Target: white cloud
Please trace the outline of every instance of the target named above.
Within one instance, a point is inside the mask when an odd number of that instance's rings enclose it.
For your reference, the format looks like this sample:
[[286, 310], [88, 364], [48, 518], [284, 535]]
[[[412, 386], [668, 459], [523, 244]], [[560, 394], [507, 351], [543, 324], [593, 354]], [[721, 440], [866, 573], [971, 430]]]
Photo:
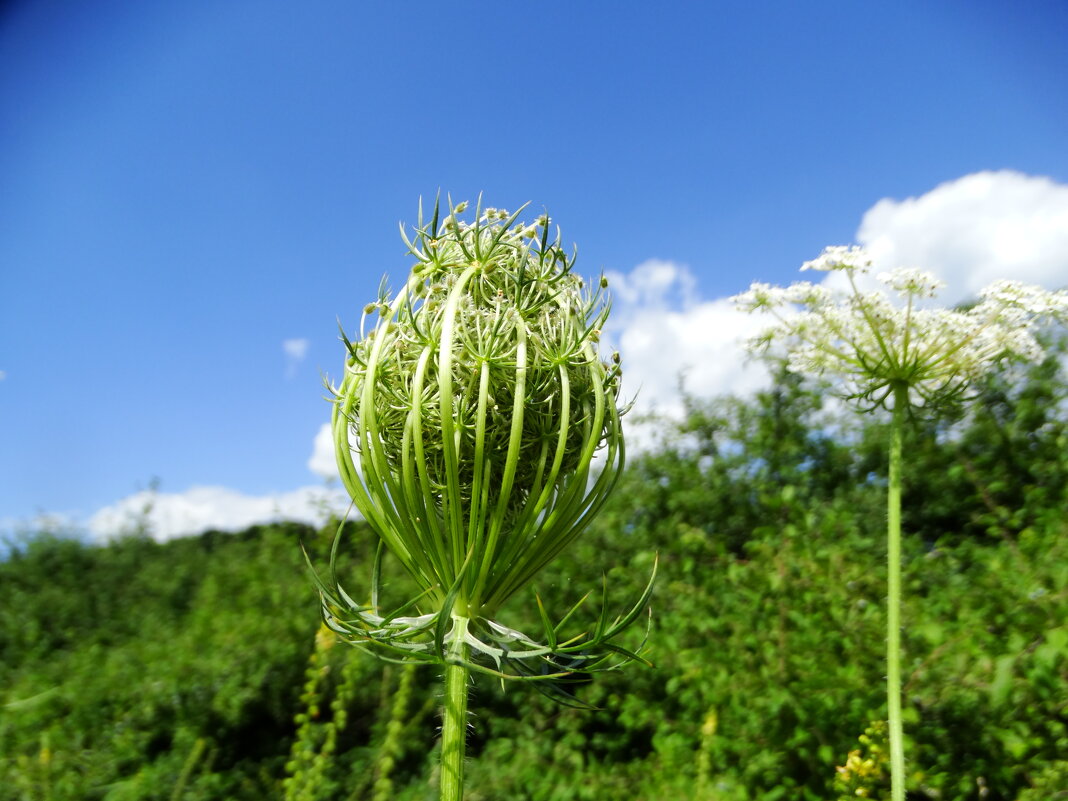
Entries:
[[290, 358], [299, 362], [305, 358], [309, 345], [309, 340], [301, 338], [289, 339], [283, 341], [282, 345], [284, 353]]
[[292, 339], [287, 339], [282, 342], [282, 349], [286, 359], [286, 378], [288, 379], [293, 377], [299, 364], [303, 362], [306, 357], [310, 343], [308, 339], [302, 338], [296, 338]]
[[[605, 334], [606, 347], [617, 347], [622, 356], [624, 396], [635, 397], [634, 417], [652, 413], [677, 418], [683, 411], [679, 382], [681, 374], [686, 392], [699, 397], [752, 391], [767, 383], [767, 368], [746, 358], [744, 343], [767, 323], [737, 311], [726, 297], [705, 301], [698, 296], [696, 279], [684, 265], [658, 260], [643, 262], [628, 274], [612, 273], [608, 275], [614, 306]], [[632, 420], [628, 428], [628, 442], [639, 447], [650, 444], [651, 431]]]
[[858, 243], [869, 249], [880, 267], [913, 266], [936, 273], [948, 284], [940, 298], [950, 304], [973, 298], [981, 288], [998, 279], [1009, 278], [1056, 289], [1068, 285], [1068, 186], [1047, 178], [1008, 171], [974, 173], [943, 184], [916, 198], [881, 200], [864, 214], [856, 236]]
[[608, 273], [613, 301], [617, 309], [622, 306], [624, 312], [638, 308], [660, 309], [669, 307], [684, 308], [693, 304], [697, 287], [696, 279], [685, 266], [667, 260], [651, 259], [640, 264], [627, 274], [612, 272]]
[[209, 529], [236, 531], [258, 523], [282, 520], [291, 520], [318, 526], [323, 524], [331, 514], [345, 514], [350, 500], [340, 488], [304, 487], [287, 492], [256, 496], [217, 486], [192, 487], [183, 493], [165, 493], [149, 490], [138, 492], [98, 511], [88, 520], [88, 529], [95, 538], [103, 540], [131, 530], [142, 522], [154, 540], [165, 541], [177, 537], [196, 534]]
[[1, 381], [5, 380], [7, 376], [6, 371], [2, 370], [0, 370], [0, 381]]
[[309, 470], [323, 478], [330, 480], [339, 478], [335, 454], [331, 424], [324, 422], [315, 436], [312, 453], [307, 463]]

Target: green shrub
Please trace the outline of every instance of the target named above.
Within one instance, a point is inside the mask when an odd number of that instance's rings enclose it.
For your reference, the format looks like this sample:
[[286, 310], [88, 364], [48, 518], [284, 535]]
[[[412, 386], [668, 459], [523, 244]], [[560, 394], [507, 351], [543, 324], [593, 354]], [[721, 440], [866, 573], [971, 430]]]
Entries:
[[[596, 711], [562, 709], [528, 689], [479, 680], [473, 691], [468, 791], [470, 798], [557, 801], [612, 798], [751, 801], [836, 798], [835, 778], [867, 727], [885, 717], [882, 661], [884, 573], [882, 479], [866, 458], [878, 429], [837, 425], [806, 386], [787, 380], [751, 401], [690, 402], [690, 418], [665, 449], [633, 460], [613, 501], [564, 560], [538, 576], [537, 587], [566, 604], [599, 580], [596, 565], [611, 564], [609, 605], [621, 609], [641, 590], [656, 552], [661, 560], [648, 653], [654, 667], [610, 674], [577, 690]], [[308, 585], [297, 538], [321, 555], [331, 536], [298, 526], [270, 526], [156, 544], [141, 536], [98, 547], [46, 535], [22, 544], [0, 564], [0, 801], [91, 799], [279, 799], [310, 698], [301, 699], [318, 622], [317, 602]], [[1063, 521], [1064, 413], [1044, 407], [1063, 392], [1063, 377], [1047, 363], [1028, 380], [998, 389], [1000, 399], [950, 430], [927, 430], [944, 445], [916, 446], [918, 485], [907, 490], [905, 554], [905, 707], [911, 797], [963, 801], [1046, 801], [1064, 790], [1068, 738], [1068, 529]], [[406, 747], [404, 733], [433, 727], [438, 676], [431, 668], [415, 672], [404, 711], [392, 708], [399, 670], [338, 644], [327, 650], [305, 741], [313, 751], [326, 742], [339, 692], [353, 693], [311, 799], [370, 798], [388, 754], [394, 799], [425, 800], [435, 755]], [[981, 448], [1003, 434], [1026, 470], [1021, 486], [1012, 485], [1010, 467]], [[371, 537], [352, 525], [341, 564], [369, 565]], [[502, 609], [502, 619], [521, 629], [541, 626], [522, 598]], [[405, 597], [407, 579], [386, 559], [384, 592]], [[971, 474], [951, 470], [968, 457]]]

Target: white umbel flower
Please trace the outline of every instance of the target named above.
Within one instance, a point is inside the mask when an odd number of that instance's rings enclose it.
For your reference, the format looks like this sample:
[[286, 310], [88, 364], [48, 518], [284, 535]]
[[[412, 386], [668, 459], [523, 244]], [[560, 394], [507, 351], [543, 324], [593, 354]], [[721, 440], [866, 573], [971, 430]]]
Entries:
[[872, 260], [862, 248], [837, 246], [826, 248], [818, 258], [804, 263], [802, 270], [836, 271], [846, 274], [850, 289], [844, 292], [802, 281], [785, 288], [759, 283], [732, 299], [739, 309], [749, 312], [770, 312], [778, 321], [752, 340], [751, 349], [764, 354], [776, 341], [785, 345], [788, 368], [795, 372], [842, 381], [844, 395], [874, 408], [891, 404], [895, 388], [907, 388], [910, 405], [923, 405], [956, 399], [977, 379], [1005, 361], [1039, 361], [1044, 352], [1034, 336], [1035, 327], [1049, 319], [1068, 320], [1068, 291], [1051, 291], [1013, 281], [998, 281], [981, 292], [979, 302], [967, 310], [931, 309], [925, 304], [945, 285], [932, 274], [908, 267], [877, 274], [874, 279], [903, 301], [895, 304], [882, 289], [861, 292], [854, 277], [869, 271]]

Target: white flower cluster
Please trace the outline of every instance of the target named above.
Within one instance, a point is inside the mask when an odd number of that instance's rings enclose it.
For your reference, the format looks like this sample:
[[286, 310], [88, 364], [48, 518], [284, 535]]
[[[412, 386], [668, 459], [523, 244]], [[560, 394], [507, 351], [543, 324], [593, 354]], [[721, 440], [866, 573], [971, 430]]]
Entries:
[[854, 246], [829, 246], [816, 259], [804, 262], [801, 268], [802, 271], [813, 270], [827, 272], [856, 270], [865, 273], [871, 266], [870, 258], [864, 249]]
[[845, 396], [875, 407], [888, 406], [896, 391], [907, 392], [909, 404], [924, 405], [958, 398], [970, 384], [1004, 361], [1040, 361], [1044, 352], [1034, 336], [1034, 328], [1044, 320], [1068, 321], [1068, 290], [1052, 292], [1015, 281], [998, 281], [981, 292], [979, 302], [964, 310], [921, 308], [920, 300], [934, 297], [944, 284], [931, 274], [910, 267], [877, 274], [876, 280], [905, 300], [895, 305], [884, 291], [860, 292], [854, 276], [869, 272], [872, 260], [862, 248], [828, 247], [817, 259], [804, 263], [802, 270], [839, 271], [847, 276], [851, 290], [843, 293], [804, 281], [785, 288], [759, 283], [732, 299], [739, 309], [749, 312], [770, 312], [779, 320], [751, 342], [751, 350], [765, 354], [773, 343], [782, 342], [786, 346], [788, 368], [794, 372], [842, 380]]

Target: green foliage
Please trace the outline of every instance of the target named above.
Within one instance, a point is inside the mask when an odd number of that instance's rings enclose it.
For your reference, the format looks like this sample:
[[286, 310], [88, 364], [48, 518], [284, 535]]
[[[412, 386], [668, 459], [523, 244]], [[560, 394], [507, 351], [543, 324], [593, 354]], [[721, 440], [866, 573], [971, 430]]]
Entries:
[[[976, 388], [977, 397], [969, 404], [967, 417], [920, 419], [906, 431], [906, 455], [904, 529], [931, 543], [949, 538], [1009, 538], [1031, 526], [1055, 524], [1068, 506], [1068, 382], [1065, 371], [1068, 360], [1068, 336], [1061, 335], [1047, 346], [1047, 355], [1043, 362], [1028, 369], [1018, 368], [990, 377]], [[864, 430], [859, 447], [864, 468], [881, 475], [885, 458], [885, 432], [871, 425]]]
[[[293, 720], [298, 729], [286, 767], [287, 776], [283, 784], [286, 801], [315, 801], [319, 798], [331, 797], [338, 791], [337, 782], [328, 780], [339, 738], [347, 726], [349, 709], [356, 689], [355, 678], [361, 666], [359, 660], [343, 660], [339, 665], [337, 659], [331, 659], [331, 651], [337, 643], [336, 637], [322, 624], [315, 636], [315, 648], [309, 658], [305, 676], [304, 690], [300, 697], [299, 711]], [[329, 705], [329, 714], [324, 721], [323, 711], [332, 673], [338, 675]]]
[[[867, 483], [867, 464], [859, 464], [851, 447], [833, 434], [842, 423], [822, 411], [822, 399], [796, 376], [782, 370], [775, 385], [750, 401], [728, 396], [705, 404], [688, 397], [685, 418], [668, 445], [658, 453], [638, 459], [628, 470], [626, 484], [617, 494], [617, 501], [602, 517], [601, 525], [618, 526], [633, 534], [635, 539], [665, 544], [665, 556], [675, 549], [657, 531], [665, 526], [684, 525], [699, 528], [719, 545], [739, 554], [750, 539], [776, 535], [797, 514], [804, 515], [811, 507], [843, 495], [873, 511], [877, 517], [870, 524], [872, 532], [881, 530], [883, 501], [877, 493], [857, 492], [858, 486]], [[868, 527], [864, 514], [855, 518]]]
[[297, 528], [253, 529], [241, 535], [209, 534], [159, 545], [142, 538], [128, 538], [102, 549], [56, 539], [35, 542], [0, 566], [0, 608], [2, 612], [3, 713], [0, 717], [1, 798], [169, 798], [191, 752], [199, 748], [206, 752], [192, 768], [185, 798], [259, 798], [273, 783], [286, 743], [314, 608], [294, 603], [297, 582], [302, 578], [296, 549]]
[[1033, 785], [1019, 795], [1018, 801], [1063, 801], [1068, 798], [1068, 760], [1061, 760], [1050, 764], [1037, 775]]
[[[867, 728], [885, 718], [883, 649], [885, 578], [883, 478], [871, 458], [883, 428], [875, 416], [844, 428], [805, 385], [786, 379], [751, 401], [691, 402], [689, 419], [666, 448], [633, 460], [613, 500], [566, 557], [538, 576], [538, 590], [567, 604], [599, 581], [599, 565], [610, 565], [608, 608], [623, 610], [643, 586], [656, 553], [661, 561], [647, 655], [655, 663], [572, 688], [594, 711], [562, 708], [527, 688], [480, 679], [472, 689], [467, 798], [548, 801], [613, 798], [748, 801], [837, 798], [836, 778]], [[313, 643], [319, 615], [296, 540], [321, 558], [332, 534], [294, 526], [272, 526], [156, 544], [142, 536], [98, 548], [50, 536], [31, 540], [0, 564], [0, 801], [51, 799], [285, 799], [285, 792], [315, 799], [427, 799], [434, 772], [438, 673], [383, 664], [343, 644]], [[904, 643], [905, 712], [910, 798], [961, 801], [1035, 801], [1060, 798], [1068, 785], [1064, 756], [1068, 751], [1068, 529], [1065, 525], [1064, 383], [1057, 363], [1047, 363], [1013, 384], [993, 385], [972, 418], [922, 430], [911, 445], [913, 481], [905, 490]], [[373, 537], [360, 526], [351, 526], [338, 572], [362, 576], [373, 558]], [[523, 594], [501, 610], [501, 620], [521, 630], [538, 630], [539, 616]], [[404, 599], [411, 580], [388, 558], [383, 565], [383, 593]]]
[[[617, 797], [717, 799], [830, 798], [835, 773], [870, 721], [884, 717], [882, 642], [884, 577], [882, 553], [871, 542], [824, 524], [829, 514], [786, 539], [753, 541], [741, 557], [724, 552], [691, 528], [672, 532], [687, 549], [684, 557], [666, 562], [654, 609], [656, 622], [648, 653], [656, 667], [588, 686], [586, 699], [601, 709], [592, 713], [560, 711], [535, 699], [491, 695], [476, 699], [478, 730], [484, 749], [468, 773], [471, 788], [487, 798], [573, 799]], [[971, 799], [982, 785], [992, 799], [1010, 799], [1066, 747], [1063, 693], [1068, 665], [1060, 649], [1063, 621], [1068, 611], [1065, 532], [1062, 528], [1033, 543], [1042, 553], [1016, 553], [1009, 544], [979, 545], [929, 556], [916, 541], [908, 551], [906, 580], [914, 599], [906, 604], [907, 727], [912, 743], [912, 785], [940, 792], [942, 798]], [[639, 573], [649, 555], [639, 550], [619, 572]]]

